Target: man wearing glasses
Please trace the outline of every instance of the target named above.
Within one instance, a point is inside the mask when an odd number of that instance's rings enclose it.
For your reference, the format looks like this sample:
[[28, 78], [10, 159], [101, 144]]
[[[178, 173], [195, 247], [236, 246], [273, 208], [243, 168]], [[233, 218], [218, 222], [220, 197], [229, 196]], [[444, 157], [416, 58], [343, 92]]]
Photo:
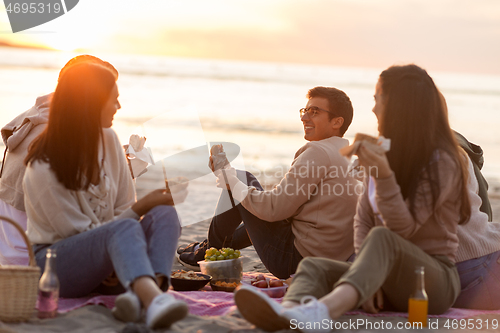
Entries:
[[[204, 260], [205, 252], [209, 247], [241, 249], [253, 245], [263, 263], [270, 272], [280, 278], [287, 278], [296, 271], [297, 265], [303, 257], [312, 256], [347, 261], [354, 252], [353, 243], [353, 218], [355, 214], [359, 184], [348, 172], [348, 161], [338, 153], [338, 149], [348, 145], [348, 141], [342, 137], [352, 121], [353, 109], [349, 97], [342, 91], [335, 88], [315, 87], [307, 93], [308, 102], [305, 108], [300, 109], [300, 118], [304, 127], [304, 138], [309, 142], [298, 150], [290, 168], [278, 185], [271, 190], [265, 192], [254, 176], [247, 172], [236, 170], [227, 163], [224, 169], [215, 170], [218, 185], [223, 191], [211, 223], [207, 240], [179, 247], [178, 251], [180, 263], [192, 269], [198, 269], [197, 261]], [[227, 204], [230, 194], [236, 205]], [[227, 190], [226, 184], [230, 187], [231, 191]]]

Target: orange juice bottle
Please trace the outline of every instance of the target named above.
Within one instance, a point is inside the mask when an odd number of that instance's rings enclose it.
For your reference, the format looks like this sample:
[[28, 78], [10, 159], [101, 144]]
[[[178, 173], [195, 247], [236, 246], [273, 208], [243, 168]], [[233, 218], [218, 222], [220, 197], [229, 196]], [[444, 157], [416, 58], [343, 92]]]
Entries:
[[413, 323], [422, 323], [422, 327], [427, 327], [428, 303], [428, 297], [425, 290], [424, 275], [424, 267], [419, 267], [415, 270], [416, 278], [416, 289], [412, 294], [409, 299], [408, 306], [408, 322]]

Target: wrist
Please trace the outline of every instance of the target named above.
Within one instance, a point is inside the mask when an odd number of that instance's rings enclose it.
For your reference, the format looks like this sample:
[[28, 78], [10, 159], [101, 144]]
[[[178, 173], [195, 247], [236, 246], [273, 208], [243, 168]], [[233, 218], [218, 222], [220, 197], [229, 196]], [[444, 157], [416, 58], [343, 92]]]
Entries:
[[225, 181], [224, 182], [228, 185], [230, 189], [234, 188], [234, 187], [239, 181], [239, 180], [236, 175], [236, 173], [234, 169], [221, 169], [221, 177], [223, 178], [219, 178]]
[[236, 176], [232, 175], [227, 177], [228, 183], [230, 187], [230, 188], [234, 188], [240, 181], [239, 180]]

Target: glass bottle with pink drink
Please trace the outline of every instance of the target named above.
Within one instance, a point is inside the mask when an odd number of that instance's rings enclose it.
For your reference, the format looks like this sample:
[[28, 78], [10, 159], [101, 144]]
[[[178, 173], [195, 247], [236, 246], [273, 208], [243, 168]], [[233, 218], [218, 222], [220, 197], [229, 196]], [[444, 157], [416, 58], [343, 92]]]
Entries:
[[46, 255], [46, 259], [44, 272], [39, 282], [39, 291], [37, 303], [38, 313], [38, 318], [53, 318], [57, 316], [58, 303], [59, 297], [59, 289], [60, 287], [59, 280], [56, 273], [56, 261], [57, 255], [55, 249], [48, 249]]

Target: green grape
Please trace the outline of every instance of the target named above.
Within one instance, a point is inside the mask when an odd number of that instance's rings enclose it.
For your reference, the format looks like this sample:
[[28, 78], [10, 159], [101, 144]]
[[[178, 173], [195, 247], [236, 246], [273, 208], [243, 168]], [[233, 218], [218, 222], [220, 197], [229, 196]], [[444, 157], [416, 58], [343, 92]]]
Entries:
[[227, 260], [236, 259], [240, 257], [241, 256], [241, 252], [228, 247], [224, 247], [220, 249], [217, 249], [213, 247], [209, 248], [211, 249], [206, 250], [205, 256], [205, 260], [208, 261], [216, 261]]

